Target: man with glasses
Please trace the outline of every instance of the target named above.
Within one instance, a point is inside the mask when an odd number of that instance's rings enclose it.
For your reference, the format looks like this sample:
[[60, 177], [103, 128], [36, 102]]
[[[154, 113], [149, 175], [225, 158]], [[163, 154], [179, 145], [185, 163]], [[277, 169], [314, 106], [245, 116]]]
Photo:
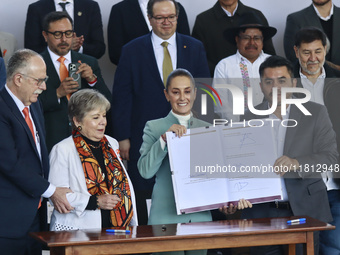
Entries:
[[112, 94], [112, 115], [114, 120], [113, 125], [113, 136], [119, 141], [122, 158], [128, 160], [128, 171], [136, 192], [137, 205], [139, 220], [139, 224], [147, 224], [147, 216], [145, 198], [150, 198], [154, 181], [142, 179], [137, 168], [137, 162], [140, 156], [139, 150], [142, 143], [143, 129], [148, 120], [160, 118], [166, 116], [171, 108], [164, 95], [164, 85], [168, 76], [173, 69], [180, 68], [186, 69], [196, 78], [210, 76], [205, 53], [202, 43], [195, 39], [176, 32], [179, 9], [176, 0], [150, 0], [147, 7], [148, 17], [153, 32], [133, 40], [123, 47], [122, 54], [117, 67]]
[[[245, 96], [245, 109], [248, 109], [247, 99], [248, 93], [248, 88], [252, 87], [252, 97], [254, 106], [262, 102], [263, 100], [263, 94], [259, 85], [259, 68], [261, 64], [269, 55], [263, 52], [263, 42], [272, 38], [276, 33], [276, 29], [267, 25], [254, 12], [250, 12], [240, 16], [238, 26], [226, 30], [224, 34], [227, 40], [237, 46], [237, 53], [221, 60], [216, 66], [214, 74], [214, 85], [216, 88], [216, 84], [233, 84], [240, 88]], [[219, 104], [215, 106], [215, 111], [221, 118], [235, 121], [239, 121], [239, 116], [233, 114], [233, 97], [231, 93], [228, 89], [218, 89], [220, 95], [222, 100], [222, 105]]]
[[46, 66], [42, 58], [36, 52], [25, 49], [14, 53], [8, 62], [7, 75], [7, 83], [0, 91], [0, 138], [1, 142], [0, 149], [0, 207], [0, 239], [1, 255], [41, 255], [41, 245], [27, 234], [30, 232], [47, 231], [46, 208], [46, 200], [42, 199], [50, 197], [59, 213], [67, 213], [73, 210], [66, 198], [66, 193], [73, 192], [67, 188], [57, 188], [48, 182], [49, 166], [48, 154], [45, 142], [45, 135], [43, 115], [38, 99], [39, 95], [46, 90]]
[[24, 46], [37, 52], [40, 53], [45, 50], [46, 44], [42, 33], [43, 29], [43, 25], [42, 23], [44, 18], [48, 13], [56, 11], [64, 11], [68, 13], [74, 22], [74, 28], [75, 34], [72, 43], [72, 50], [92, 56], [98, 59], [104, 55], [105, 51], [105, 45], [104, 41], [102, 20], [101, 13], [98, 3], [92, 0], [39, 0], [29, 5], [27, 12], [25, 27]]
[[[330, 67], [326, 62], [326, 34], [318, 28], [314, 27], [304, 27], [296, 33], [294, 47], [295, 55], [298, 60], [294, 67], [294, 77], [298, 78], [297, 87], [302, 87], [310, 91], [311, 95], [311, 101], [321, 104], [326, 106], [333, 128], [337, 135], [337, 144], [338, 152], [340, 152], [340, 120], [339, 116], [340, 100], [340, 83], [339, 79], [340, 75], [338, 71]], [[329, 255], [340, 254], [340, 201], [340, 172], [331, 170], [322, 174], [327, 188], [328, 197], [333, 219], [331, 224], [336, 226], [336, 229], [331, 231], [322, 231], [320, 234], [320, 254], [325, 255]], [[298, 93], [296, 96], [301, 97]]]
[[[73, 29], [72, 21], [68, 14], [64, 12], [51, 12], [45, 18], [43, 24], [43, 35], [48, 46], [46, 50], [41, 53], [47, 67], [47, 73], [50, 78], [46, 84], [48, 88], [42, 94], [40, 98], [43, 105], [46, 131], [47, 136], [46, 140], [48, 151], [50, 151], [54, 145], [71, 134], [71, 125], [69, 124], [67, 107], [68, 103], [68, 99], [71, 94], [79, 89], [79, 84], [72, 77], [68, 77], [68, 67], [70, 63], [79, 63], [80, 65], [76, 74], [79, 74], [81, 78], [81, 89], [86, 88], [94, 88], [106, 96], [111, 101], [111, 94], [102, 77], [98, 62], [95, 58], [71, 50], [72, 40], [74, 34]], [[111, 132], [108, 128], [106, 132]], [[109, 118], [108, 123], [111, 123]]]
[[[198, 15], [197, 15], [193, 29], [192, 36], [200, 40], [204, 45], [207, 55], [211, 76], [213, 76], [215, 67], [220, 60], [236, 53], [236, 46], [225, 38], [224, 35], [225, 30], [237, 26], [240, 16], [249, 12], [255, 12], [260, 18], [263, 24], [268, 25], [267, 20], [261, 11], [245, 5], [239, 0], [217, 0], [214, 6]], [[264, 52], [275, 55], [275, 50], [271, 39], [267, 41], [264, 41]], [[255, 6], [257, 2], [252, 0], [253, 5]]]
[[[121, 55], [122, 47], [127, 43], [136, 38], [149, 33], [152, 29], [147, 16], [147, 6], [148, 0], [123, 0], [112, 6], [107, 28], [108, 44], [109, 57], [112, 63], [118, 66], [119, 59]], [[190, 30], [187, 15], [183, 6], [179, 2], [179, 14], [177, 22], [177, 32], [183, 34], [190, 35]]]

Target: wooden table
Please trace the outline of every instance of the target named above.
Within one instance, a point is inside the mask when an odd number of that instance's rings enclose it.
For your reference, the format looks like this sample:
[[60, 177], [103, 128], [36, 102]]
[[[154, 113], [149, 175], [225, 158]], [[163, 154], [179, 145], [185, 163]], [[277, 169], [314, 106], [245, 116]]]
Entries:
[[85, 230], [53, 232], [43, 232], [31, 233], [32, 236], [50, 247], [50, 255], [62, 255], [79, 254], [83, 255], [104, 254], [118, 254], [141, 253], [171, 251], [222, 248], [247, 247], [251, 246], [274, 245], [289, 244], [289, 254], [295, 254], [295, 244], [304, 242], [307, 255], [314, 255], [313, 235], [313, 231], [329, 230], [336, 229], [332, 225], [319, 221], [309, 217], [301, 216], [307, 219], [305, 224], [293, 225], [288, 225], [286, 220], [295, 219], [298, 217], [280, 218], [270, 218], [247, 220], [231, 220], [211, 222], [179, 224], [144, 226], [133, 227], [130, 234], [126, 234], [118, 233], [114, 234], [108, 233], [104, 230]]

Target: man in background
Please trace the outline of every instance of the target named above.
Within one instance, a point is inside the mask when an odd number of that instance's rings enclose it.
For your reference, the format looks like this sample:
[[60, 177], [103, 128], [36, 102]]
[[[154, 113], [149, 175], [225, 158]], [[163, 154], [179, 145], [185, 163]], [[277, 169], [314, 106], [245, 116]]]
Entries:
[[92, 0], [40, 0], [29, 5], [27, 12], [25, 27], [24, 46], [37, 52], [40, 53], [46, 49], [46, 43], [42, 34], [43, 30], [43, 19], [48, 13], [56, 11], [64, 11], [68, 13], [72, 19], [74, 24], [74, 31], [75, 31], [72, 42], [71, 49], [74, 51], [92, 56], [98, 59], [104, 55], [105, 51], [105, 47], [101, 14], [99, 6], [97, 2]]
[[294, 49], [295, 36], [298, 31], [302, 28], [311, 26], [316, 27], [322, 30], [327, 36], [329, 40], [330, 44], [330, 49], [325, 59], [338, 66], [338, 69], [340, 69], [340, 53], [337, 49], [340, 44], [340, 35], [338, 31], [338, 24], [340, 24], [340, 8], [333, 4], [332, 0], [312, 0], [312, 4], [308, 7], [304, 9], [294, 13], [288, 15], [286, 22], [286, 26], [284, 36], [284, 50], [287, 58], [294, 63], [296, 60]]
[[[242, 90], [245, 97], [244, 102], [246, 111], [248, 108], [247, 100], [248, 98], [248, 88], [252, 88], [252, 93], [253, 105], [257, 105], [263, 101], [263, 95], [259, 83], [259, 68], [261, 64], [269, 55], [263, 52], [263, 42], [269, 40], [275, 35], [277, 31], [274, 27], [266, 26], [258, 16], [252, 12], [240, 16], [239, 21], [239, 26], [225, 30], [225, 35], [229, 41], [237, 45], [237, 53], [221, 60], [216, 66], [214, 74], [214, 87], [217, 84], [231, 84], [235, 85]], [[220, 89], [216, 88], [222, 100], [222, 104], [215, 105], [215, 111], [221, 118], [235, 121], [239, 121], [239, 116], [233, 114], [233, 97], [229, 89]]]
[[[71, 50], [73, 37], [73, 28], [72, 21], [68, 14], [64, 12], [51, 12], [45, 18], [43, 22], [43, 35], [48, 46], [41, 54], [46, 64], [49, 79], [46, 84], [47, 88], [42, 94], [40, 98], [43, 106], [45, 120], [46, 134], [46, 139], [48, 151], [50, 151], [55, 144], [67, 137], [71, 135], [71, 127], [68, 117], [68, 99], [72, 93], [80, 89], [87, 88], [92, 88], [99, 91], [111, 102], [111, 94], [104, 81], [96, 58]], [[68, 67], [70, 63], [76, 64], [80, 64], [79, 68], [75, 75], [70, 77]], [[108, 128], [105, 133], [110, 133], [111, 120], [109, 116], [108, 121]], [[78, 83], [74, 78], [78, 79], [81, 83], [80, 88]]]
[[[298, 78], [297, 87], [302, 87], [310, 91], [311, 95], [311, 101], [327, 106], [326, 107], [334, 130], [336, 134], [338, 153], [340, 149], [340, 120], [339, 116], [340, 102], [340, 83], [339, 79], [340, 75], [338, 71], [333, 69], [325, 62], [326, 52], [326, 36], [320, 29], [313, 27], [308, 28], [303, 28], [296, 33], [294, 50], [298, 61], [294, 68], [294, 77]], [[340, 254], [340, 209], [340, 179], [339, 181], [340, 174], [331, 169], [323, 174], [323, 179], [327, 187], [327, 192], [333, 219], [330, 223], [336, 226], [336, 229], [331, 231], [322, 231], [320, 234], [320, 254], [329, 255]]]
[[[215, 67], [220, 60], [236, 53], [237, 49], [235, 44], [227, 40], [224, 36], [224, 30], [237, 26], [241, 15], [249, 12], [253, 12], [262, 20], [262, 24], [268, 26], [267, 20], [261, 11], [255, 9], [244, 5], [240, 0], [218, 0], [212, 8], [198, 15], [195, 22], [192, 33], [192, 36], [201, 41], [203, 44], [207, 53], [207, 57], [211, 76], [213, 76]], [[264, 42], [263, 48], [264, 52], [275, 56], [275, 50], [271, 39]]]
[[[112, 6], [108, 24], [108, 48], [110, 60], [113, 64], [118, 65], [119, 60], [123, 46], [127, 43], [136, 38], [149, 33], [153, 29], [149, 22], [147, 14], [147, 4], [149, 0], [124, 0]], [[177, 32], [186, 35], [190, 35], [190, 31], [186, 12], [183, 6], [178, 2], [179, 12], [177, 23]]]

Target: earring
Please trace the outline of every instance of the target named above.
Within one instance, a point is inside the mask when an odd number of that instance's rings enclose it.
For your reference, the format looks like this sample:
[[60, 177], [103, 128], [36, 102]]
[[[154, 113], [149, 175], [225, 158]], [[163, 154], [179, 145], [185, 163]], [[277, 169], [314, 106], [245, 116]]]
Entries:
[[78, 131], [81, 131], [82, 129], [81, 125], [80, 127], [79, 125], [77, 128]]

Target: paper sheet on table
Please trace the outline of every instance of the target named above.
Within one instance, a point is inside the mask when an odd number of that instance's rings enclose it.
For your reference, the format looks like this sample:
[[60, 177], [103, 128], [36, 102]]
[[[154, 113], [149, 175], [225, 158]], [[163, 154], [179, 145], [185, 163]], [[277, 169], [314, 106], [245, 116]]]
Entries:
[[[169, 157], [176, 203], [177, 214], [216, 209], [231, 202], [235, 203], [241, 198], [247, 199], [254, 203], [272, 201], [276, 199], [281, 199], [282, 195], [281, 180], [273, 173], [265, 173], [241, 172], [240, 168], [263, 170], [264, 166], [269, 167], [276, 161], [276, 150], [273, 141], [271, 126], [266, 125], [260, 128], [253, 128], [249, 127], [241, 128], [229, 128], [222, 126], [197, 128], [189, 130], [186, 135], [180, 138], [176, 137], [173, 133], [167, 133]], [[220, 173], [216, 173], [219, 169]]]

